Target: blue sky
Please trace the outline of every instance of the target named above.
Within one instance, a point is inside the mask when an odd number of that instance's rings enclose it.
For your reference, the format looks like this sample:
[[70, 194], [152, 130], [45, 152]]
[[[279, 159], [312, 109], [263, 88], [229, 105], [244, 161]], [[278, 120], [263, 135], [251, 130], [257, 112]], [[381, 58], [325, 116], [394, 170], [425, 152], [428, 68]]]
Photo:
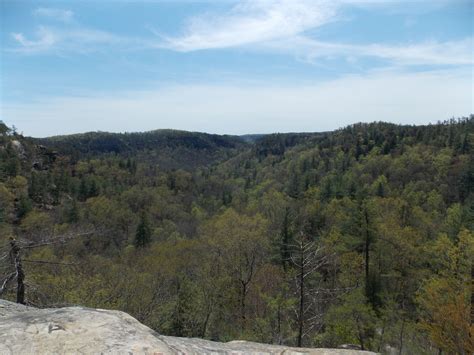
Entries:
[[0, 119], [28, 135], [43, 136], [101, 130], [119, 132], [171, 128], [205, 132], [233, 134], [331, 130], [356, 122], [381, 120], [398, 123], [421, 124], [473, 113], [473, 2], [460, 0], [386, 0], [296, 0], [134, 1], [118, 0], [50, 1], [0, 0], [0, 21]]

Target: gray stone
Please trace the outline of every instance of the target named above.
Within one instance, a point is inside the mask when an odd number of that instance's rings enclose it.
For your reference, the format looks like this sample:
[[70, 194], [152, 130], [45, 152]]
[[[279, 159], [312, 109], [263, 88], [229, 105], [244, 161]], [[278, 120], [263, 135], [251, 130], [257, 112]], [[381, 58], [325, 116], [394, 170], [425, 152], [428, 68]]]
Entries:
[[294, 348], [241, 341], [234, 341], [226, 343], [215, 342], [193, 338], [183, 338], [159, 335], [155, 332], [124, 312], [80, 307], [75, 307], [40, 309], [25, 306], [6, 301], [0, 299], [0, 354], [157, 354], [307, 354], [330, 355], [372, 354], [374, 353], [340, 349], [314, 349]]
[[26, 156], [25, 148], [24, 147], [20, 141], [16, 140], [12, 140], [10, 143], [12, 148], [14, 149], [18, 156], [22, 157], [20, 158], [25, 158]]

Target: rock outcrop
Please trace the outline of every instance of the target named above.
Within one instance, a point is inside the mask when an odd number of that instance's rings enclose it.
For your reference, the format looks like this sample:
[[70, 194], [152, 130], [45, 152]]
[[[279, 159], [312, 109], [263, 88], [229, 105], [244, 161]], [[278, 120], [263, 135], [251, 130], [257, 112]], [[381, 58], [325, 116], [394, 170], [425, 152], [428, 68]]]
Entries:
[[166, 336], [161, 336], [132, 317], [124, 312], [76, 307], [41, 309], [25, 306], [6, 301], [0, 299], [0, 354], [138, 354], [313, 354], [326, 355], [374, 354], [353, 350], [293, 348], [241, 341], [234, 341], [226, 343], [215, 342], [192, 338], [182, 338]]

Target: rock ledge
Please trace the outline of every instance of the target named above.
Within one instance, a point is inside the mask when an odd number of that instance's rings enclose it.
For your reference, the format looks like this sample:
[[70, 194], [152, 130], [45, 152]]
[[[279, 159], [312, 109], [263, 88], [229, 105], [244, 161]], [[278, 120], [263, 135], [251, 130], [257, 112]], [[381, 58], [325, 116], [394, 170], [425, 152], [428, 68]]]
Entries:
[[144, 354], [305, 354], [330, 355], [373, 354], [375, 353], [352, 350], [326, 349], [312, 349], [294, 348], [241, 341], [234, 341], [226, 343], [215, 342], [194, 338], [183, 338], [167, 336], [161, 336], [132, 317], [124, 312], [78, 307], [39, 309], [16, 304], [0, 299], [0, 354]]

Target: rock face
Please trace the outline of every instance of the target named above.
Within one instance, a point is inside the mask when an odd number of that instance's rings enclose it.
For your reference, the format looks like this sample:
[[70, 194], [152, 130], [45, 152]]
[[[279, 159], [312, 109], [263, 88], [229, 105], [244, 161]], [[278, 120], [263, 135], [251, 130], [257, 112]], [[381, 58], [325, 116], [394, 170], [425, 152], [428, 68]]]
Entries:
[[6, 301], [0, 299], [0, 354], [138, 354], [310, 354], [329, 355], [372, 354], [374, 353], [351, 350], [293, 348], [255, 343], [243, 341], [234, 341], [226, 343], [213, 342], [200, 339], [162, 336], [145, 326], [129, 315], [123, 312], [79, 307], [40, 309], [20, 305]]
[[111, 353], [164, 354], [169, 353], [169, 349], [164, 342], [159, 339], [153, 331], [127, 314], [122, 312], [74, 307], [51, 309], [37, 309], [18, 305], [10, 302], [0, 301], [0, 354], [90, 354]]

